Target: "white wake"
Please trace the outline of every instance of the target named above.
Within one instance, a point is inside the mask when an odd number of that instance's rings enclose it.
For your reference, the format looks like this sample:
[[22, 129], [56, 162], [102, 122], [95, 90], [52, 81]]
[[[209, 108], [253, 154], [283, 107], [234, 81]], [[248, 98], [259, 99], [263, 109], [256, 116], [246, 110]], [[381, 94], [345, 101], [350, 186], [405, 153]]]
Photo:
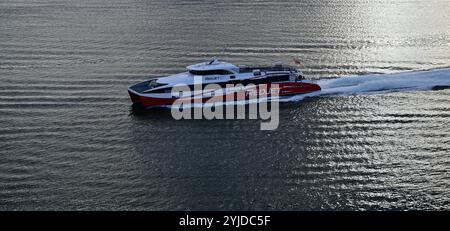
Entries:
[[332, 79], [322, 79], [315, 82], [320, 85], [322, 89], [321, 91], [312, 93], [294, 96], [282, 99], [281, 101], [294, 101], [303, 99], [307, 97], [333, 95], [346, 95], [369, 94], [403, 91], [430, 90], [436, 87], [450, 87], [450, 68], [443, 69], [437, 69], [425, 71], [415, 71], [390, 74], [373, 74], [357, 76], [351, 76]]

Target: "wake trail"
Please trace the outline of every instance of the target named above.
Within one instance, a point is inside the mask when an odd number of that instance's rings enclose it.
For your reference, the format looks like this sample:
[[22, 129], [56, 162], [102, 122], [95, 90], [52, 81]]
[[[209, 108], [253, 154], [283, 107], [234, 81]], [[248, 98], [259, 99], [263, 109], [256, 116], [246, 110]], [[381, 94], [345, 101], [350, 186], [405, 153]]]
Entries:
[[349, 95], [370, 94], [405, 91], [426, 90], [431, 90], [437, 88], [450, 88], [450, 68], [422, 71], [416, 71], [388, 74], [372, 74], [357, 76], [350, 76], [333, 79], [321, 79], [316, 82], [322, 89], [321, 91], [300, 95], [290, 97], [281, 99], [280, 101], [295, 101], [304, 99], [306, 97], [337, 95]]

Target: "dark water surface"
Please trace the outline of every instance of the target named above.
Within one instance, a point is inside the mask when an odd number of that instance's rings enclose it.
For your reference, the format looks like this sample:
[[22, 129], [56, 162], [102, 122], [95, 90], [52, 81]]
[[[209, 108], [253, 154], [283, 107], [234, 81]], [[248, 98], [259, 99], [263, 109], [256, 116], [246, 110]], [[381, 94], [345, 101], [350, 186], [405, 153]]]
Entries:
[[[0, 210], [102, 209], [149, 210], [297, 210], [450, 209], [450, 90], [429, 91], [431, 85], [450, 85], [450, 69], [436, 69], [450, 67], [450, 1], [380, 1], [358, 0], [334, 1], [188, 1], [100, 0], [54, 1], [0, 0]], [[292, 100], [281, 105], [279, 129], [273, 131], [260, 131], [258, 120], [173, 120], [168, 111], [160, 110], [144, 114], [133, 113], [126, 90], [129, 85], [153, 77], [182, 72], [186, 65], [209, 59], [214, 56], [238, 64], [269, 64], [280, 59], [289, 64], [294, 56], [302, 60], [301, 67], [308, 77], [319, 81], [331, 95]], [[399, 76], [391, 73], [413, 71]], [[426, 83], [433, 83], [424, 89], [419, 86]], [[342, 76], [359, 75], [353, 79]]]

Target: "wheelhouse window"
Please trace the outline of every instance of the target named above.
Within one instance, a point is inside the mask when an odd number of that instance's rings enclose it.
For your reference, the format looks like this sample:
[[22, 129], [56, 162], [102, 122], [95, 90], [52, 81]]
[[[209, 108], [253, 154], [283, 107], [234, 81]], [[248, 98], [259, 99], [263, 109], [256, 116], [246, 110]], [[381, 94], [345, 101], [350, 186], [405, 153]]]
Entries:
[[189, 74], [190, 73], [193, 75], [230, 75], [234, 74], [233, 72], [226, 70], [207, 70], [203, 71], [193, 70], [189, 70]]
[[148, 89], [152, 89], [166, 85], [167, 84], [164, 84], [158, 83], [156, 79], [154, 79], [148, 82]]

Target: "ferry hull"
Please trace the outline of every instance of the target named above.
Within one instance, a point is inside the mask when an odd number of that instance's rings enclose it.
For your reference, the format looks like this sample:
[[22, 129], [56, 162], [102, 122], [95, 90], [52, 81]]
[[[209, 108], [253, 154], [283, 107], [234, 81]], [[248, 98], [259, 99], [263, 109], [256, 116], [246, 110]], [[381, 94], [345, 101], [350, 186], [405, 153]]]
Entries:
[[[252, 89], [247, 89], [231, 93], [224, 95], [212, 97], [211, 95], [206, 94], [199, 96], [186, 97], [182, 98], [168, 97], [163, 98], [159, 97], [155, 97], [154, 94], [141, 94], [129, 89], [128, 90], [131, 100], [134, 104], [145, 109], [153, 107], [159, 107], [170, 106], [177, 100], [181, 100], [185, 103], [193, 102], [194, 103], [202, 102], [204, 103], [213, 99], [214, 101], [218, 100], [226, 102], [230, 101], [234, 101], [239, 97], [236, 97], [240, 94], [244, 96], [244, 99], [248, 99], [252, 97], [270, 97], [272, 90], [271, 84], [268, 84], [266, 88], [267, 91], [261, 91], [262, 87], [257, 85]], [[312, 83], [300, 82], [291, 82], [287, 83], [279, 83], [277, 90], [279, 96], [287, 96], [301, 94], [305, 94], [321, 90], [320, 86], [316, 84]]]

